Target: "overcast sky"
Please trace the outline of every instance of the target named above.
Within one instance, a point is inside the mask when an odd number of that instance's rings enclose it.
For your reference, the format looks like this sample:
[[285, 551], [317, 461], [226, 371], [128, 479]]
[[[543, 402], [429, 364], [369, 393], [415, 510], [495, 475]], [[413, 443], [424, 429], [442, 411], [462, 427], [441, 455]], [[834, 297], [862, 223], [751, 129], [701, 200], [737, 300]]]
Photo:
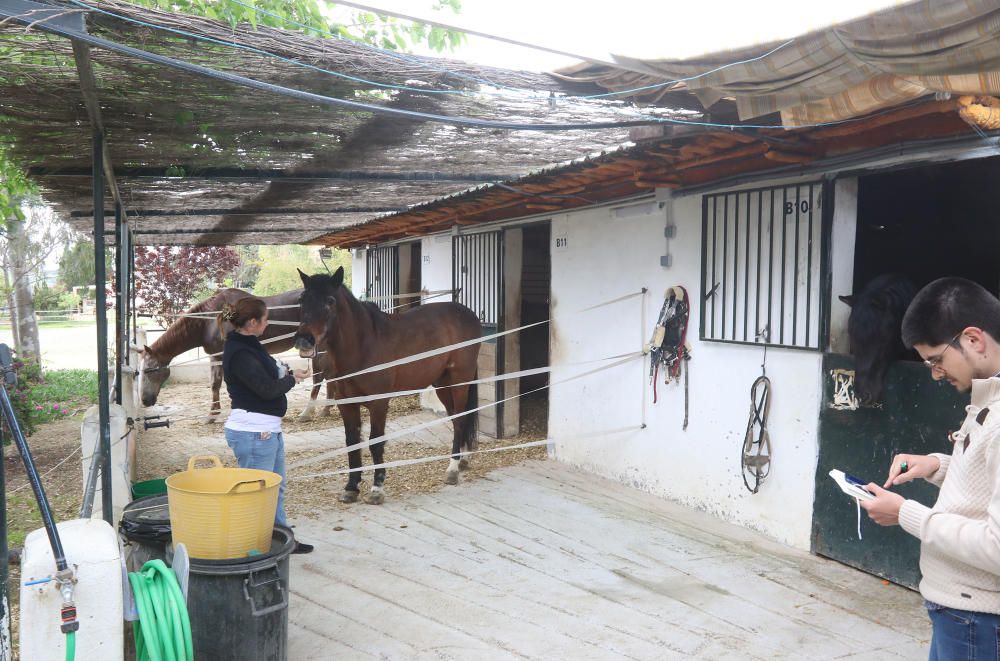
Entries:
[[[686, 57], [789, 37], [865, 14], [881, 8], [903, 3], [899, 0], [836, 0], [830, 3], [811, 0], [682, 0], [617, 0], [605, 3], [570, 0], [462, 0], [462, 13], [431, 11], [432, 0], [357, 0], [362, 3], [411, 15], [425, 16], [472, 29], [590, 57], [608, 59], [612, 53], [643, 57]], [[469, 61], [515, 69], [551, 70], [577, 61], [542, 52], [500, 44], [491, 40], [469, 37], [469, 45], [448, 56]]]

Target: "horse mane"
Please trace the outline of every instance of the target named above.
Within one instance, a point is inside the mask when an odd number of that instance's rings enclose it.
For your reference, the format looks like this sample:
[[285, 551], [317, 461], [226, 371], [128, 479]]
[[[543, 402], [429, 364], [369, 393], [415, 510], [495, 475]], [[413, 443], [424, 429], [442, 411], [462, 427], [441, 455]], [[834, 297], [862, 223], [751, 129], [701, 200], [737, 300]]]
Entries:
[[[203, 317], [191, 317], [181, 316], [169, 326], [166, 330], [150, 347], [154, 353], [165, 351], [173, 351], [178, 347], [185, 347], [172, 354], [168, 360], [181, 353], [202, 344], [202, 336], [203, 324], [212, 323], [214, 319]], [[218, 311], [218, 300], [224, 297], [225, 290], [219, 290], [210, 297], [195, 304], [188, 308], [184, 314]], [[194, 342], [189, 347], [186, 343]]]

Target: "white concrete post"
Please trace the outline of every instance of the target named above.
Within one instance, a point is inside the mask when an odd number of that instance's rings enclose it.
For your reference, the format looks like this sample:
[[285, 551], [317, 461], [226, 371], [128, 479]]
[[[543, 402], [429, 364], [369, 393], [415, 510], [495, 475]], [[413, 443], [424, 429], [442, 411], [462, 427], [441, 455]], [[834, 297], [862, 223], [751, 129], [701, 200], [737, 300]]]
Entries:
[[[120, 520], [124, 507], [131, 501], [131, 470], [129, 457], [134, 454], [132, 439], [134, 432], [126, 434], [128, 416], [123, 406], [112, 403], [109, 410], [110, 416], [110, 423], [112, 506], [115, 521]], [[87, 410], [81, 428], [82, 473], [84, 490], [86, 488], [87, 478], [100, 437], [100, 426], [99, 407], [95, 405]], [[102, 518], [103, 495], [100, 481], [98, 479], [91, 518]]]

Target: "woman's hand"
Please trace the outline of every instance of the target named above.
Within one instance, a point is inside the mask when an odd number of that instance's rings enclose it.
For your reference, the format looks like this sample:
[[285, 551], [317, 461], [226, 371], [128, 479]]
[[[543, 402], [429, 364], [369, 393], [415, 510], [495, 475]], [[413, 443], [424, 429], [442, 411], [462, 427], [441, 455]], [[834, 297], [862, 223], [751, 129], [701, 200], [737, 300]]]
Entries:
[[303, 368], [301, 369], [297, 369], [292, 372], [293, 376], [295, 379], [296, 383], [300, 383], [307, 378], [311, 376], [311, 371], [307, 368]]
[[883, 487], [887, 488], [920, 478], [926, 478], [935, 473], [940, 467], [940, 461], [937, 457], [930, 455], [921, 455], [899, 454], [893, 458], [888, 478]]

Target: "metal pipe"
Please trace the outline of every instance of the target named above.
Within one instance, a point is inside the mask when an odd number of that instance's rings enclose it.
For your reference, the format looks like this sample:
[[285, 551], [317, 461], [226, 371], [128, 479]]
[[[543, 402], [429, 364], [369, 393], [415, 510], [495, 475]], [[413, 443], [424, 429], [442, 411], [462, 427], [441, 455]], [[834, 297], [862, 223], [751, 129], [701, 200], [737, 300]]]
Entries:
[[88, 474], [80, 510], [78, 518], [85, 519], [91, 518], [93, 509], [93, 503], [96, 492], [97, 477], [101, 469], [102, 457], [102, 445], [99, 438], [92, 453], [92, 462]]
[[7, 528], [7, 515], [5, 461], [3, 449], [4, 441], [3, 427], [0, 423], [0, 661], [7, 661], [12, 658], [9, 644], [10, 638], [10, 622], [9, 603], [7, 588], [9, 573], [9, 554]]
[[12, 433], [13, 439], [22, 459], [28, 479], [34, 493], [45, 529], [48, 536], [58, 570], [62, 571], [67, 569], [67, 563], [61, 542], [39, 475], [15, 414], [5, 386], [0, 383], [0, 410]]
[[97, 329], [97, 361], [101, 458], [101, 479], [103, 519], [113, 526], [112, 493], [110, 451], [110, 414], [108, 362], [107, 329], [105, 248], [104, 227], [104, 182], [102, 165], [104, 141], [103, 133], [95, 132], [93, 138], [93, 174], [94, 224], [95, 278]]
[[128, 350], [128, 346], [124, 330], [125, 297], [123, 289], [124, 256], [127, 252], [127, 248], [123, 220], [123, 212], [121, 204], [115, 204], [116, 239], [114, 280], [116, 305], [115, 321], [116, 327], [115, 343], [116, 348], [115, 383], [115, 402], [120, 405], [122, 401], [122, 366]]

